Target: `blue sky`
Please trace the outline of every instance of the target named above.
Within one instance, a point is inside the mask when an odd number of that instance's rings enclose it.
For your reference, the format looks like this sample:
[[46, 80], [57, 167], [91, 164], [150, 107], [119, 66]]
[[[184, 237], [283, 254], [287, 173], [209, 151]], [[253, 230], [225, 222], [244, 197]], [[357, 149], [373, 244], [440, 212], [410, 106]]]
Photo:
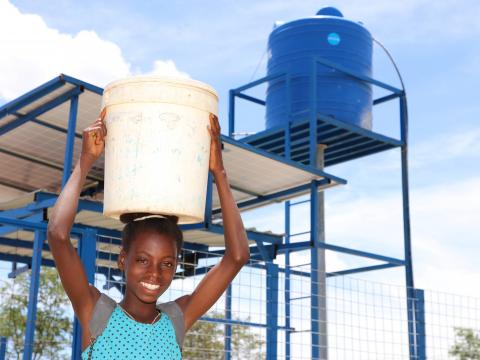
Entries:
[[[480, 127], [478, 119], [480, 112], [477, 85], [480, 80], [480, 3], [476, 1], [378, 1], [309, 1], [212, 1], [138, 2], [58, 1], [52, 2], [0, 0], [0, 40], [3, 54], [0, 61], [0, 104], [16, 97], [62, 72], [102, 86], [111, 80], [130, 74], [178, 70], [214, 86], [220, 94], [220, 116], [226, 132], [227, 91], [264, 75], [267, 38], [276, 19], [286, 21], [314, 15], [318, 9], [326, 5], [337, 6], [348, 19], [360, 21], [390, 50], [402, 73], [408, 94], [410, 118], [410, 168], [412, 235], [415, 276], [418, 287], [480, 296], [480, 290], [471, 284], [480, 282], [478, 259], [480, 226]], [[350, 184], [327, 192], [327, 241], [395, 256], [402, 256], [402, 242], [400, 176], [400, 153], [395, 150], [327, 169], [330, 173], [346, 178]], [[283, 210], [276, 205], [266, 210], [244, 215], [247, 225], [281, 232]], [[374, 130], [389, 135], [398, 136], [398, 111], [392, 104], [374, 113]], [[374, 77], [398, 86], [398, 81], [391, 65], [377, 46], [375, 50]], [[251, 131], [261, 129], [264, 121], [261, 110], [239, 110], [239, 130]], [[374, 274], [356, 275], [391, 282], [402, 282], [403, 276], [401, 270], [390, 270]], [[356, 259], [339, 257], [329, 254], [328, 260], [333, 269], [356, 264]], [[300, 209], [296, 226], [302, 229], [305, 209]]]

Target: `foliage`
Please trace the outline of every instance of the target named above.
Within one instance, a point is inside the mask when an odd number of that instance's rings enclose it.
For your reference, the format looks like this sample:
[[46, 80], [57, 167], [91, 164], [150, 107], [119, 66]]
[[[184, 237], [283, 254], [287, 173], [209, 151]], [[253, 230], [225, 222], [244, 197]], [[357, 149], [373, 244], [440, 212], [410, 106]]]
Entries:
[[[198, 321], [188, 332], [184, 342], [183, 358], [187, 360], [200, 359], [216, 360], [224, 359], [224, 324], [204, 321]], [[249, 327], [237, 325], [232, 327], [232, 336], [231, 347], [232, 345], [231, 359], [262, 359], [266, 356], [262, 352], [264, 341], [260, 336], [251, 332]], [[219, 318], [224, 317], [217, 313], [212, 313], [208, 317]]]
[[455, 328], [456, 339], [455, 343], [450, 350], [449, 354], [455, 357], [460, 360], [480, 360], [480, 334], [472, 329], [466, 328]]
[[[52, 268], [42, 268], [40, 275], [40, 282], [37, 306], [37, 315], [35, 331], [35, 343], [33, 349], [33, 359], [61, 359], [71, 357], [61, 352], [65, 348], [65, 344], [69, 344], [72, 327], [70, 316], [67, 311], [69, 301], [63, 289], [56, 270]], [[3, 284], [0, 288], [2, 299], [0, 306], [0, 335], [8, 338], [9, 342], [7, 356], [18, 359], [22, 357], [24, 346], [30, 279], [29, 272], [18, 275], [14, 281]]]

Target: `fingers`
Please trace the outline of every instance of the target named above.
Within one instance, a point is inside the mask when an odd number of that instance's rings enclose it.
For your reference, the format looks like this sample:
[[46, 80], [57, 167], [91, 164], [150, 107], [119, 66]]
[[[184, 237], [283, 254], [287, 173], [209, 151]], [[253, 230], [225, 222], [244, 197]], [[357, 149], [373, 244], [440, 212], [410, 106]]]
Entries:
[[216, 136], [220, 135], [221, 130], [217, 115], [210, 113], [209, 117], [210, 123], [209, 131], [212, 136], [216, 135]]
[[99, 116], [91, 126], [86, 129], [87, 131], [87, 129], [91, 130], [99, 128], [101, 133], [102, 134], [97, 135], [97, 137], [101, 138], [103, 142], [103, 138], [106, 137], [107, 133], [107, 129], [104, 121], [106, 114], [106, 108], [103, 108]]
[[96, 145], [100, 145], [104, 142], [104, 138], [106, 133], [101, 125], [96, 125], [94, 124], [84, 130], [84, 137], [88, 137], [93, 139], [95, 144]]

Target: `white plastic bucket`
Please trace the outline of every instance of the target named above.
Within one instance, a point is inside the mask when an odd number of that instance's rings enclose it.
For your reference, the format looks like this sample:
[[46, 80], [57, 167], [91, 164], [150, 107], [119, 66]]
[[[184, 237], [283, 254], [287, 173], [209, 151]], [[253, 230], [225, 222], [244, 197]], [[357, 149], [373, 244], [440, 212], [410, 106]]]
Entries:
[[213, 88], [196, 80], [153, 76], [137, 76], [113, 82], [106, 86], [103, 96], [103, 104], [107, 109], [106, 122], [107, 132], [105, 154], [104, 212], [106, 216], [116, 218], [125, 213], [147, 213], [173, 215], [179, 216], [179, 223], [194, 223], [203, 221], [204, 217], [210, 148], [210, 137], [207, 127], [209, 123], [209, 113], [218, 114], [218, 96]]

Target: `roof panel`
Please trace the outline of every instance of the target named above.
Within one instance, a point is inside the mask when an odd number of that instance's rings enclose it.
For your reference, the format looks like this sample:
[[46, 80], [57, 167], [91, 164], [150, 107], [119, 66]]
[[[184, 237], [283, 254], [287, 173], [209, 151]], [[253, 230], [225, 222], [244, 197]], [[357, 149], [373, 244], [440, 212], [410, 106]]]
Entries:
[[55, 90], [54, 90], [34, 101], [25, 106], [21, 107], [18, 111], [19, 113], [24, 114], [25, 114], [45, 104], [63, 94], [76, 87], [72, 84], [64, 83], [61, 87]]
[[[28, 122], [0, 136], [0, 174], [5, 178], [0, 180], [0, 185], [17, 184], [17, 188], [23, 188], [27, 190], [44, 189], [54, 192], [58, 191], [61, 183], [66, 137], [70, 107], [70, 100], [38, 116], [37, 119], [52, 126], [59, 127], [60, 131], [32, 122]], [[223, 158], [232, 189], [233, 196], [237, 202], [248, 200], [307, 184], [313, 180], [329, 179], [330, 183], [323, 187], [329, 187], [345, 181], [319, 171], [265, 152], [247, 144], [222, 136], [224, 144]], [[78, 135], [97, 118], [101, 102], [101, 95], [85, 89], [79, 96], [79, 102], [76, 131]], [[109, 219], [98, 213], [80, 212], [76, 220], [83, 224], [121, 230], [122, 224], [115, 220]], [[74, 88], [73, 84], [65, 83], [57, 89], [38, 97], [38, 99], [18, 110], [22, 114], [26, 114]], [[223, 236], [199, 230], [189, 232], [186, 236], [187, 241], [218, 245], [223, 245]], [[97, 180], [103, 180], [104, 160], [102, 156], [89, 174]], [[81, 148], [81, 139], [75, 138], [74, 161], [78, 158]], [[212, 193], [214, 210], [220, 207], [217, 191]], [[14, 118], [11, 115], [4, 114], [0, 119], [0, 125]], [[10, 153], [1, 153], [1, 149], [17, 153], [17, 158]], [[300, 193], [285, 195], [283, 199], [301, 194]], [[99, 194], [95, 199], [101, 199], [103, 195]], [[4, 108], [8, 110], [8, 103]]]

